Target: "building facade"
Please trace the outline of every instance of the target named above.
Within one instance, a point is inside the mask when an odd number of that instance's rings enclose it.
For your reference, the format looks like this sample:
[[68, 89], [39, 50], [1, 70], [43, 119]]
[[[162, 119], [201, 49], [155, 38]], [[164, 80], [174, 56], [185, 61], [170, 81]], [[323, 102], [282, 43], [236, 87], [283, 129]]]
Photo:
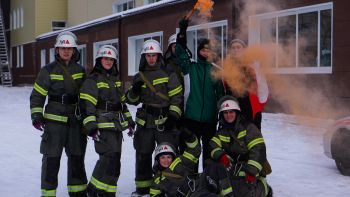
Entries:
[[[273, 61], [268, 73], [272, 78], [291, 83], [302, 79], [309, 87], [317, 89], [333, 103], [350, 108], [350, 68], [347, 64], [347, 55], [350, 51], [350, 41], [348, 24], [350, 20], [350, 15], [346, 12], [350, 6], [350, 2], [339, 0], [300, 0], [287, 2], [283, 1], [222, 0], [216, 1], [209, 21], [202, 22], [192, 21], [188, 29], [188, 44], [195, 58], [197, 39], [204, 37], [214, 39], [219, 45], [216, 51], [220, 59], [226, 56], [229, 41], [236, 36], [246, 39], [250, 45], [257, 44], [271, 43], [282, 48], [288, 46], [288, 54], [282, 54], [275, 48], [270, 51]], [[192, 0], [175, 0], [151, 1], [147, 0], [133, 1], [108, 1], [96, 9], [92, 9], [96, 1], [88, 0], [67, 1], [68, 9], [67, 19], [68, 29], [78, 36], [79, 49], [81, 53], [81, 63], [89, 72], [92, 68], [94, 63], [94, 57], [99, 47], [104, 44], [111, 44], [119, 48], [119, 63], [122, 81], [128, 82], [138, 70], [139, 55], [143, 41], [151, 38], [160, 41], [164, 52], [167, 47], [167, 38], [177, 32], [178, 22], [193, 6], [196, 1]], [[22, 54], [12, 43], [12, 61], [15, 84], [33, 83], [37, 74], [41, 67], [53, 60], [55, 39], [59, 31], [37, 35], [35, 40], [28, 44], [24, 45], [23, 52], [25, 65], [21, 70], [17, 66], [17, 54]], [[268, 105], [268, 109], [278, 109], [279, 101], [272, 89], [272, 98]], [[260, 4], [265, 4], [266, 8], [258, 8]], [[82, 5], [82, 10], [77, 8]]]

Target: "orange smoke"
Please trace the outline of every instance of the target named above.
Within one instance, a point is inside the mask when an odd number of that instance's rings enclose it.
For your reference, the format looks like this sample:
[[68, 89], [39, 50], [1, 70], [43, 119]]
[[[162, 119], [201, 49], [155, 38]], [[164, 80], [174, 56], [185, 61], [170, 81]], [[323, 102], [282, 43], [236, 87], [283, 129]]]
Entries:
[[271, 62], [271, 58], [269, 58], [263, 47], [257, 45], [253, 45], [246, 48], [239, 57], [233, 57], [230, 53], [226, 58], [223, 63], [223, 69], [215, 71], [212, 73], [215, 79], [224, 80], [232, 92], [238, 97], [242, 96], [248, 92], [256, 92], [256, 84], [255, 79], [256, 81], [255, 72], [253, 68], [252, 69], [253, 64], [259, 64], [261, 72], [262, 70], [263, 72], [267, 65]]
[[211, 12], [213, 9], [214, 2], [211, 0], [198, 0], [194, 7], [194, 9], [200, 10], [199, 11], [199, 16], [206, 18], [212, 17], [211, 16]]

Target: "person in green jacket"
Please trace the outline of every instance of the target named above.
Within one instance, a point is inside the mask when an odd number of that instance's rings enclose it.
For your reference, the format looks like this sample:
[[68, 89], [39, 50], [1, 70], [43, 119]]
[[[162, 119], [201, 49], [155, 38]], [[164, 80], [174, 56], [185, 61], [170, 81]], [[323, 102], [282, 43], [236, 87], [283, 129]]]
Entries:
[[[189, 82], [185, 82], [185, 103], [184, 124], [192, 131], [196, 134], [198, 138], [202, 140], [203, 152], [203, 166], [206, 159], [210, 158], [208, 147], [209, 140], [215, 135], [217, 119], [216, 116], [217, 112], [216, 105], [217, 101], [223, 94], [223, 85], [220, 81], [216, 81], [212, 78], [211, 73], [214, 68], [212, 64], [208, 60], [208, 58], [212, 52], [210, 48], [210, 41], [205, 38], [199, 39], [197, 51], [197, 62], [192, 62], [190, 52], [187, 47], [186, 42], [187, 44], [186, 32], [189, 21], [186, 19], [182, 19], [179, 23], [180, 31], [177, 36], [176, 54], [180, 66], [185, 76], [189, 74]], [[186, 99], [186, 92], [190, 93]]]
[[96, 151], [99, 155], [99, 159], [96, 163], [90, 182], [88, 185], [87, 190], [89, 197], [105, 196], [106, 197], [114, 197], [117, 191], [117, 184], [120, 173], [121, 162], [120, 164], [123, 136], [122, 131], [128, 128], [132, 130], [135, 126], [130, 113], [125, 103], [126, 98], [124, 94], [122, 83], [119, 78], [119, 72], [117, 68], [117, 49], [110, 45], [103, 45], [98, 51], [95, 60], [95, 66], [91, 73], [83, 84], [80, 90], [80, 94], [83, 122], [85, 128], [94, 141]]
[[271, 167], [267, 165], [266, 148], [263, 136], [254, 123], [248, 121], [242, 116], [238, 101], [233, 96], [225, 96], [218, 102], [219, 114], [219, 128], [217, 132], [210, 142], [210, 149], [212, 159], [223, 165], [227, 170], [230, 178], [235, 197], [259, 197], [272, 196], [272, 188], [267, 184], [266, 177], [271, 171]]
[[174, 147], [178, 147], [178, 131], [176, 128], [177, 121], [182, 116], [181, 103], [183, 102], [182, 95], [182, 86], [174, 72], [169, 72], [163, 69], [165, 65], [163, 61], [162, 52], [159, 42], [155, 40], [151, 39], [145, 41], [142, 49], [139, 70], [139, 72], [135, 75], [131, 86], [127, 93], [127, 100], [128, 104], [137, 105], [142, 102], [142, 106], [137, 109], [136, 118], [137, 128], [134, 137], [134, 147], [136, 151], [136, 175], [135, 179], [136, 191], [132, 193], [132, 196], [140, 196], [149, 194], [149, 189], [152, 179], [152, 154], [155, 147], [155, 143], [170, 142]]
[[[30, 98], [30, 105], [32, 122], [34, 127], [43, 132], [40, 148], [41, 155], [43, 153], [41, 179], [41, 196], [56, 196], [56, 191], [58, 184], [57, 176], [59, 171], [62, 152], [64, 147], [68, 160], [68, 191], [70, 196], [86, 196], [86, 189], [87, 179], [85, 169], [84, 159], [86, 147], [86, 135], [82, 131], [82, 123], [80, 117], [78, 102], [79, 89], [85, 78], [85, 69], [77, 63], [80, 57], [76, 43], [76, 36], [70, 32], [66, 31], [59, 34], [56, 39], [55, 50], [55, 60], [41, 69], [35, 82]], [[44, 114], [43, 110], [46, 98], [48, 98]]]
[[155, 149], [154, 154], [155, 156], [153, 169], [155, 174], [151, 187], [150, 192], [151, 197], [184, 197], [186, 196], [195, 197], [204, 196], [202, 197], [232, 196], [232, 189], [229, 178], [227, 175], [226, 169], [221, 165], [214, 162], [209, 163], [203, 173], [197, 175], [196, 170], [198, 161], [201, 151], [201, 147], [199, 142], [195, 135], [190, 131], [184, 127], [181, 132], [182, 137], [186, 143], [186, 149], [181, 155], [177, 155], [176, 150], [171, 144], [165, 142], [158, 145]]

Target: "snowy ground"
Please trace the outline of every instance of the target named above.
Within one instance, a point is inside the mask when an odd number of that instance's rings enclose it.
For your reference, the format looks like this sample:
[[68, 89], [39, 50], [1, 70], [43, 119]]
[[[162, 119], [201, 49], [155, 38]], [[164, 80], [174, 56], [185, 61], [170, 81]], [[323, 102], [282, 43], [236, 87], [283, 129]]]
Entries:
[[[268, 150], [268, 157], [274, 172], [268, 177], [268, 181], [273, 188], [276, 197], [302, 197], [306, 196], [321, 197], [350, 197], [350, 177], [342, 176], [336, 168], [334, 161], [326, 157], [323, 153], [322, 136], [330, 121], [313, 119], [312, 125], [308, 120], [307, 125], [299, 122], [296, 117], [283, 114], [263, 114], [263, 132]], [[0, 87], [0, 115], [1, 119], [0, 126], [1, 131], [0, 160], [0, 196], [13, 197], [27, 197], [40, 196], [40, 182], [41, 156], [39, 149], [41, 132], [34, 129], [31, 125], [29, 105], [29, 97], [32, 87], [22, 87], [6, 88]], [[132, 144], [132, 139], [124, 134], [121, 175], [118, 184], [118, 196], [128, 196], [134, 189], [134, 158], [135, 154]], [[66, 157], [62, 156], [61, 169], [59, 173], [59, 184], [57, 196], [62, 197], [68, 196], [66, 186]], [[97, 158], [92, 141], [89, 140], [86, 156], [86, 169], [89, 178]], [[131, 108], [131, 112], [135, 113], [135, 108]]]

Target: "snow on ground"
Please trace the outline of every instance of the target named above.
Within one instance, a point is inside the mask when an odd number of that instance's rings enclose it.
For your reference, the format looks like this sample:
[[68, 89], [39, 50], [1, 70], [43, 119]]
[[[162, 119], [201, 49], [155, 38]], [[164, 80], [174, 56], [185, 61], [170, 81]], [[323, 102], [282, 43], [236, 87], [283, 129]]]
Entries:
[[[333, 160], [326, 157], [323, 153], [322, 136], [331, 121], [312, 119], [301, 124], [297, 117], [283, 114], [274, 114], [264, 113], [263, 118], [263, 133], [267, 146], [267, 154], [273, 170], [272, 174], [268, 176], [268, 181], [274, 190], [275, 197], [302, 197], [306, 196], [321, 197], [345, 197], [350, 196], [350, 177], [342, 176], [338, 171]], [[40, 196], [40, 185], [41, 157], [39, 150], [41, 132], [34, 129], [31, 125], [29, 105], [29, 98], [32, 87], [18, 87], [8, 88], [0, 87], [0, 130], [1, 141], [0, 150], [0, 196], [13, 197], [19, 196], [24, 197]], [[129, 196], [134, 189], [134, 174], [135, 152], [132, 146], [132, 140], [124, 133], [121, 174], [118, 184], [118, 196]], [[68, 197], [66, 186], [66, 166], [67, 160], [64, 153], [61, 162], [61, 168], [59, 174], [59, 186], [57, 192], [58, 197]], [[88, 177], [90, 177], [98, 155], [95, 153], [92, 140], [89, 140], [85, 160]], [[136, 107], [131, 107], [131, 113], [135, 113]]]

